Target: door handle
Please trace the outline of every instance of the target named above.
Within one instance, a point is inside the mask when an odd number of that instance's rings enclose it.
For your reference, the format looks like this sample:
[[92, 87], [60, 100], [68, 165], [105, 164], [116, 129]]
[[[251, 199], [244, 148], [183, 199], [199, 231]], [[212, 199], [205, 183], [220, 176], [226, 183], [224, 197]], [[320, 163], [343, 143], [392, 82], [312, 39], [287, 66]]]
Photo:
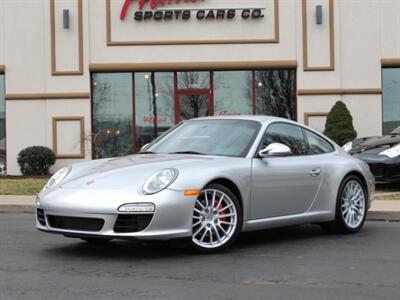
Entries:
[[310, 171], [310, 175], [313, 177], [319, 176], [321, 173], [321, 169], [317, 168], [318, 169], [313, 169]]

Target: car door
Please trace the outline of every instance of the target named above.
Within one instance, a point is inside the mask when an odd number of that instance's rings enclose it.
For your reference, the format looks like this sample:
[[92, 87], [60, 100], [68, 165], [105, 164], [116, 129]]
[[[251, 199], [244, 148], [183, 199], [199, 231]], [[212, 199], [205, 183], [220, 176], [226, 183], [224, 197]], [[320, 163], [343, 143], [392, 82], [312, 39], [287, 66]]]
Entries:
[[276, 122], [269, 125], [264, 134], [260, 146], [260, 150], [272, 143], [279, 143], [287, 145], [291, 150], [293, 155], [282, 157], [253, 158], [252, 163], [252, 195], [251, 208], [252, 219], [257, 219], [304, 213], [310, 206], [315, 198], [319, 188], [323, 174], [323, 166], [320, 160], [316, 159], [309, 155], [309, 149], [308, 144], [301, 127], [294, 124], [282, 122]]

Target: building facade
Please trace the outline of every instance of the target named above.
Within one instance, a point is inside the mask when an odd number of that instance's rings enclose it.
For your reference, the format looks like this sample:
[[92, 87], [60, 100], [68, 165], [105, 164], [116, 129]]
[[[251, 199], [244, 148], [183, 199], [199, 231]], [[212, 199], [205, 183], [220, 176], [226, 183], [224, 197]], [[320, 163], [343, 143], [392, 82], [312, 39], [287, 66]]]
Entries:
[[57, 156], [56, 169], [69, 164], [97, 158], [123, 155], [132, 153], [181, 120], [204, 115], [262, 114], [291, 118], [323, 131], [327, 113], [337, 100], [345, 101], [352, 115], [358, 136], [382, 135], [400, 125], [400, 82], [400, 1], [394, 0], [33, 0], [0, 0], [0, 158], [7, 166], [8, 174], [20, 174], [16, 158], [20, 150], [33, 145], [43, 145], [52, 148]]

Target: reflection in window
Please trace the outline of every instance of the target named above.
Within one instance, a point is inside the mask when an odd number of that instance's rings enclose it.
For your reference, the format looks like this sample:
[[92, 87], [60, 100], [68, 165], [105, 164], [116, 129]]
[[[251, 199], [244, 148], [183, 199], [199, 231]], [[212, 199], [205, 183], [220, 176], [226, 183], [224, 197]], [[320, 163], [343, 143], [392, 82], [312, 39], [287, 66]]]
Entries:
[[202, 94], [198, 95], [194, 94], [192, 95], [182, 95], [179, 97], [180, 109], [180, 120], [188, 120], [194, 118], [200, 117], [204, 117], [209, 115], [209, 96]]
[[316, 154], [320, 154], [332, 152], [334, 149], [332, 145], [322, 138], [310, 131], [304, 129], [303, 131], [308, 143], [309, 147], [308, 154], [312, 155]]
[[303, 155], [309, 153], [300, 127], [294, 125], [283, 123], [272, 123], [267, 129], [263, 137], [262, 142], [262, 148], [266, 147], [272, 143], [280, 143], [285, 145], [289, 147], [293, 155]]
[[0, 173], [6, 172], [5, 171], [6, 159], [6, 138], [5, 111], [5, 96], [4, 75], [0, 75]]
[[214, 115], [246, 115], [253, 114], [252, 85], [252, 71], [227, 71], [225, 72], [214, 72]]
[[178, 84], [178, 88], [181, 89], [201, 89], [210, 88], [210, 72], [177, 72]]
[[136, 130], [136, 150], [138, 150], [144, 145], [150, 142], [175, 124], [174, 113], [174, 73], [159, 72], [161, 73], [135, 73], [135, 108], [136, 114], [135, 118]]
[[93, 75], [93, 113], [94, 117], [93, 121], [94, 129], [92, 139], [94, 154], [94, 158], [102, 158], [120, 156], [126, 155], [132, 153], [132, 93], [132, 73], [98, 73]]
[[295, 87], [295, 70], [261, 70], [255, 72], [256, 98], [256, 108], [257, 114], [276, 116], [293, 120], [296, 118]]
[[383, 134], [389, 134], [393, 130], [400, 126], [400, 68], [384, 68], [382, 76], [383, 86]]

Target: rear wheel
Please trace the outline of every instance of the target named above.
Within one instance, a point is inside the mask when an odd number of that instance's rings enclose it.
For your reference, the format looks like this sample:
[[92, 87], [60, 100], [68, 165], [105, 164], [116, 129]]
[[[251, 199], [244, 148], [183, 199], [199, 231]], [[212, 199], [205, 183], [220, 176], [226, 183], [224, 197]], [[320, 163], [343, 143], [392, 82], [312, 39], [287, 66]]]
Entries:
[[337, 198], [336, 209], [336, 213], [334, 222], [321, 224], [322, 228], [328, 232], [339, 233], [356, 233], [361, 229], [365, 221], [367, 212], [367, 204], [368, 194], [365, 186], [361, 180], [357, 176], [351, 175], [344, 179], [340, 186]]
[[193, 214], [191, 247], [197, 251], [205, 253], [210, 253], [220, 251], [230, 245], [237, 237], [241, 229], [242, 223], [242, 208], [237, 197], [233, 194], [231, 190], [220, 184], [210, 184], [203, 189], [196, 201]]

